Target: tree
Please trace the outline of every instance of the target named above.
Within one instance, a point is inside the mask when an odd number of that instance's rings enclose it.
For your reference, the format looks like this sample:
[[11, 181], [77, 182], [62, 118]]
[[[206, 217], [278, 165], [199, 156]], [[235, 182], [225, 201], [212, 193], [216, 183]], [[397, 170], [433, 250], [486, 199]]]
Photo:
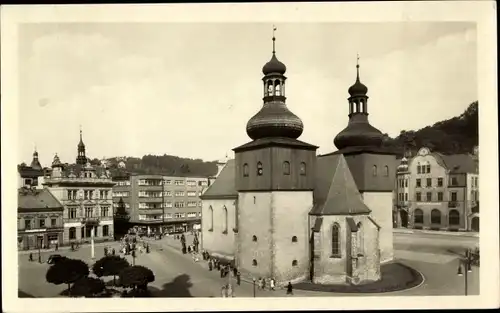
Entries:
[[94, 297], [99, 294], [105, 290], [105, 286], [104, 282], [100, 279], [92, 277], [82, 277], [74, 283], [71, 292], [71, 296], [78, 297]]
[[95, 275], [99, 277], [106, 276], [113, 276], [113, 284], [117, 283], [116, 282], [116, 276], [119, 275], [122, 270], [130, 266], [129, 262], [124, 258], [117, 256], [110, 255], [102, 258], [95, 262], [93, 266], [92, 265], [92, 270]]
[[52, 283], [58, 285], [63, 283], [69, 285], [67, 290], [69, 295], [71, 288], [71, 284], [84, 277], [87, 277], [89, 274], [89, 269], [88, 265], [84, 262], [80, 260], [70, 259], [64, 259], [50, 266], [46, 274], [46, 278], [47, 282]]
[[135, 290], [138, 287], [142, 289], [147, 289], [147, 284], [154, 281], [155, 277], [152, 271], [144, 266], [136, 265], [137, 266], [132, 266], [125, 268], [120, 272], [119, 277], [120, 281], [120, 285], [126, 288], [131, 288]]

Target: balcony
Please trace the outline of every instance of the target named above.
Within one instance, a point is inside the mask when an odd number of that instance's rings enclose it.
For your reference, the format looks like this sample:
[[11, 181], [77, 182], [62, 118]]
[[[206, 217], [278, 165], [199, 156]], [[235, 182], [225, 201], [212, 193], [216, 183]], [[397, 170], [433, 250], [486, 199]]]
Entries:
[[83, 217], [85, 218], [81, 218], [81, 223], [87, 226], [98, 226], [100, 221], [98, 217]]
[[104, 183], [112, 185], [116, 184], [113, 182], [111, 178], [105, 178], [91, 177], [93, 178], [85, 177], [51, 177], [49, 178], [45, 178], [44, 184], [63, 183], [77, 183], [100, 184]]
[[448, 203], [448, 207], [451, 208], [457, 208], [458, 206], [458, 202], [456, 201], [449, 201]]

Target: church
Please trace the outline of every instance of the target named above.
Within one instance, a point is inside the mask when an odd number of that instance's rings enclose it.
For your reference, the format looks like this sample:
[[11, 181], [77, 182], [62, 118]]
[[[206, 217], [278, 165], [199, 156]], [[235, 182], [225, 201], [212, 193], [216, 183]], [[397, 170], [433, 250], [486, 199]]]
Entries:
[[273, 37], [273, 50], [271, 60], [263, 66], [263, 107], [247, 122], [246, 131], [251, 141], [233, 149], [235, 158], [226, 162], [220, 169], [214, 182], [202, 195], [202, 248], [216, 257], [233, 260], [243, 276], [250, 278], [274, 278], [278, 285], [307, 281], [319, 284], [360, 284], [381, 279], [380, 264], [393, 260], [392, 223], [393, 194], [397, 163], [395, 154], [382, 146], [383, 134], [368, 122], [368, 88], [361, 82], [358, 63], [355, 83], [348, 90], [348, 125], [332, 140], [338, 151], [324, 155], [317, 155], [317, 146], [298, 140], [304, 129], [302, 120], [288, 109], [286, 103], [286, 66], [277, 59]]

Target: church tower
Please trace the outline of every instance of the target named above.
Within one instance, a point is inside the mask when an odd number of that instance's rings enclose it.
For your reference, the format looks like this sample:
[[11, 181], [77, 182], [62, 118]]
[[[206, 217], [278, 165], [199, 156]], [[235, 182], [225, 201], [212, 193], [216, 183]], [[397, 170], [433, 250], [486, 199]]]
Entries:
[[276, 58], [275, 39], [273, 32], [273, 48], [271, 60], [263, 66], [263, 107], [247, 123], [246, 131], [252, 141], [234, 149], [236, 166], [235, 175], [236, 189], [238, 193], [238, 232], [236, 240], [236, 264], [243, 274], [254, 278], [263, 277], [274, 277], [278, 285], [307, 278], [309, 251], [308, 236], [309, 232], [308, 215], [313, 203], [314, 178], [317, 147], [296, 139], [303, 133], [303, 122], [287, 108], [285, 91], [286, 79], [286, 66]]
[[349, 121], [347, 127], [340, 132], [334, 139], [334, 143], [338, 150], [336, 153], [344, 155], [353, 177], [366, 205], [372, 210], [372, 216], [380, 226], [380, 239], [381, 261], [385, 262], [393, 259], [393, 192], [395, 183], [397, 163], [396, 156], [392, 150], [383, 147], [383, 134], [368, 122], [368, 88], [360, 81], [359, 66], [359, 57], [358, 57], [356, 82], [348, 90]]
[[82, 165], [86, 165], [87, 161], [85, 145], [83, 142], [82, 135], [82, 131], [80, 128], [80, 141], [78, 145], [78, 154], [76, 160], [76, 164]]
[[41, 170], [42, 168], [42, 167], [39, 161], [38, 153], [36, 147], [33, 153], [33, 158], [30, 166], [34, 169]]

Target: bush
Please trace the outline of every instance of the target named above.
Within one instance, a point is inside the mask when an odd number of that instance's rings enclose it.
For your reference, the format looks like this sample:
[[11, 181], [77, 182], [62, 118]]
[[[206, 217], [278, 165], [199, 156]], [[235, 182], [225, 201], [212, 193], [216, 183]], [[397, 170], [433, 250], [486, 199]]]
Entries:
[[143, 266], [138, 265], [136, 266], [132, 266], [125, 268], [120, 272], [119, 277], [120, 281], [120, 285], [126, 288], [131, 288], [136, 289], [136, 287], [140, 287], [145, 288], [147, 284], [155, 280], [155, 276], [151, 270]]
[[116, 275], [119, 275], [122, 270], [130, 266], [129, 262], [124, 258], [117, 256], [110, 255], [102, 258], [95, 262], [92, 268], [94, 274], [99, 277], [106, 276], [113, 276], [113, 282], [115, 285], [116, 279]]
[[105, 286], [104, 282], [100, 279], [91, 277], [83, 277], [75, 282], [71, 290], [71, 295], [78, 297], [78, 296], [83, 297], [94, 297], [101, 293], [105, 290]]
[[58, 285], [63, 283], [68, 285], [68, 294], [71, 288], [71, 284], [82, 278], [89, 276], [89, 270], [88, 265], [84, 262], [80, 260], [70, 259], [64, 259], [49, 267], [49, 268], [46, 274], [46, 278], [47, 282], [52, 283]]

